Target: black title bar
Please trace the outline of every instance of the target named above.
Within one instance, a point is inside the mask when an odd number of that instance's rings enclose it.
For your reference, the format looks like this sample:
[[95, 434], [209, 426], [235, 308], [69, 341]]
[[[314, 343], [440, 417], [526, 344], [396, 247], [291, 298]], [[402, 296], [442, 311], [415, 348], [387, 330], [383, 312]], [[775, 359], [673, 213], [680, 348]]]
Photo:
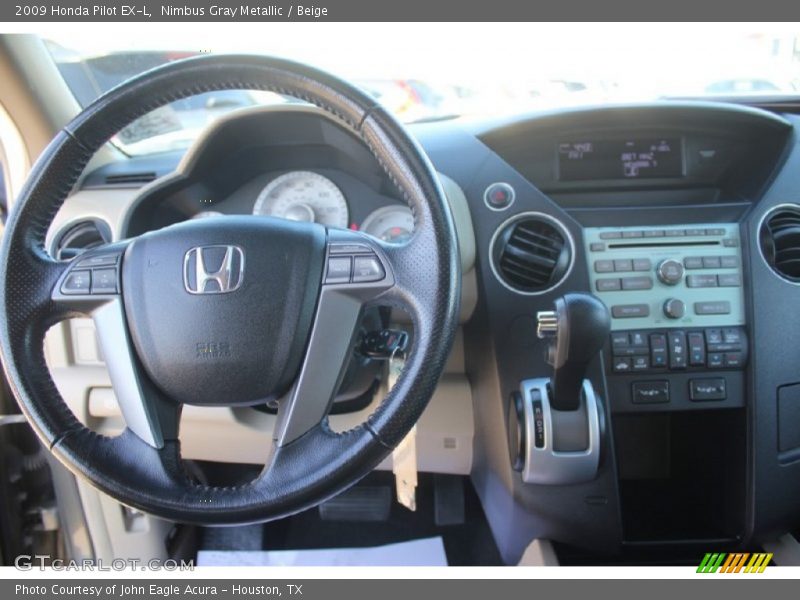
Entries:
[[793, 21], [800, 15], [800, 5], [794, 0], [760, 0], [756, 2], [737, 2], [733, 0], [540, 0], [313, 0], [301, 3], [276, 0], [188, 0], [180, 1], [158, 0], [3, 0], [0, 4], [0, 21], [12, 23], [72, 22], [260, 22], [318, 21], [323, 22], [396, 21], [472, 22], [480, 21]]

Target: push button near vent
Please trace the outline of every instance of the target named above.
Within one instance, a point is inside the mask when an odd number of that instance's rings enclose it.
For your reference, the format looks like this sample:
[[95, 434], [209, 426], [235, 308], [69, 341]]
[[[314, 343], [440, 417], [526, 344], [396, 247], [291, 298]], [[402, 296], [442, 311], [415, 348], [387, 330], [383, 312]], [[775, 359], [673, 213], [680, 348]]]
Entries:
[[561, 223], [546, 215], [537, 213], [525, 213], [514, 217], [502, 225], [495, 234], [491, 244], [491, 264], [496, 277], [508, 288], [521, 294], [537, 294], [553, 288], [561, 282], [569, 272], [573, 259], [573, 243], [566, 229]]

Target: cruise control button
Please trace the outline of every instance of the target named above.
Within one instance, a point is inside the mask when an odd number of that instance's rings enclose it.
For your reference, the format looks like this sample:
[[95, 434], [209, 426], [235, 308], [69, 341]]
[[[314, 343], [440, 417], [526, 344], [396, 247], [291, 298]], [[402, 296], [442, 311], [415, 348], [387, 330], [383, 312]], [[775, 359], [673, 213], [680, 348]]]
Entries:
[[380, 281], [385, 277], [385, 272], [378, 258], [374, 256], [356, 256], [354, 260], [353, 274], [352, 281], [355, 283], [362, 283]]
[[666, 381], [648, 381], [644, 382], [636, 382], [632, 383], [632, 402], [637, 404], [656, 403], [662, 403], [669, 402], [669, 383]]
[[649, 316], [649, 305], [645, 304], [634, 304], [632, 305], [622, 305], [612, 306], [611, 310], [613, 318], [640, 318]]
[[67, 275], [61, 286], [61, 291], [63, 294], [72, 295], [89, 294], [91, 286], [91, 271], [73, 271]]
[[91, 290], [92, 294], [117, 294], [117, 270], [114, 268], [107, 268], [105, 269], [93, 269], [92, 273]]
[[694, 311], [696, 315], [721, 315], [730, 314], [731, 310], [731, 306], [729, 301], [710, 301], [706, 302], [698, 302], [694, 303]]
[[351, 274], [352, 260], [350, 257], [333, 257], [328, 259], [328, 269], [325, 282], [334, 284], [339, 283], [349, 283]]
[[726, 383], [724, 378], [710, 378], [706, 379], [693, 379], [689, 381], [690, 393], [690, 399], [693, 401], [713, 401], [726, 399]]

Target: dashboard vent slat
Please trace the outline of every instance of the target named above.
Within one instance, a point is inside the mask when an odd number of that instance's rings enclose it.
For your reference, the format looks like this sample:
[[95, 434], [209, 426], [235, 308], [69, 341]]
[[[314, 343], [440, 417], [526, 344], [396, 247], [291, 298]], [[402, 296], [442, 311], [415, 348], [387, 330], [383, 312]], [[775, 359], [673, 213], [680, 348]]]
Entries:
[[137, 173], [128, 173], [107, 175], [105, 178], [105, 184], [113, 186], [135, 186], [137, 187], [151, 182], [155, 180], [157, 176], [155, 172], [141, 172]]
[[764, 258], [769, 265], [778, 275], [792, 282], [800, 282], [800, 206], [788, 206], [777, 209], [763, 221], [759, 234], [759, 242]]
[[571, 251], [564, 229], [554, 222], [542, 216], [536, 215], [523, 215], [502, 226], [495, 236], [492, 251], [493, 266], [499, 279], [511, 289], [524, 293], [538, 293], [553, 287], [559, 283], [565, 276], [572, 258]]

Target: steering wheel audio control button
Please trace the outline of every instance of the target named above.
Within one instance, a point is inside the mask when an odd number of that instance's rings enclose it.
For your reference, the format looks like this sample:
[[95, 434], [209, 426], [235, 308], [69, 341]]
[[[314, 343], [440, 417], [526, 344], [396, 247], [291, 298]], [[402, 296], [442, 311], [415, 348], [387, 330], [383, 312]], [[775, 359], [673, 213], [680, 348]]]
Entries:
[[328, 265], [325, 283], [330, 284], [345, 283], [349, 283], [352, 270], [352, 259], [349, 257], [332, 257], [328, 259]]
[[68, 274], [64, 280], [61, 287], [61, 293], [67, 295], [85, 295], [90, 293], [92, 278], [92, 272], [87, 270], [85, 271], [74, 271]]
[[358, 256], [354, 258], [353, 278], [352, 279], [353, 283], [363, 283], [381, 281], [385, 276], [385, 270], [376, 256]]
[[102, 269], [95, 269], [92, 271], [91, 292], [93, 294], [116, 294], [118, 290], [117, 287], [117, 268], [104, 268]]

